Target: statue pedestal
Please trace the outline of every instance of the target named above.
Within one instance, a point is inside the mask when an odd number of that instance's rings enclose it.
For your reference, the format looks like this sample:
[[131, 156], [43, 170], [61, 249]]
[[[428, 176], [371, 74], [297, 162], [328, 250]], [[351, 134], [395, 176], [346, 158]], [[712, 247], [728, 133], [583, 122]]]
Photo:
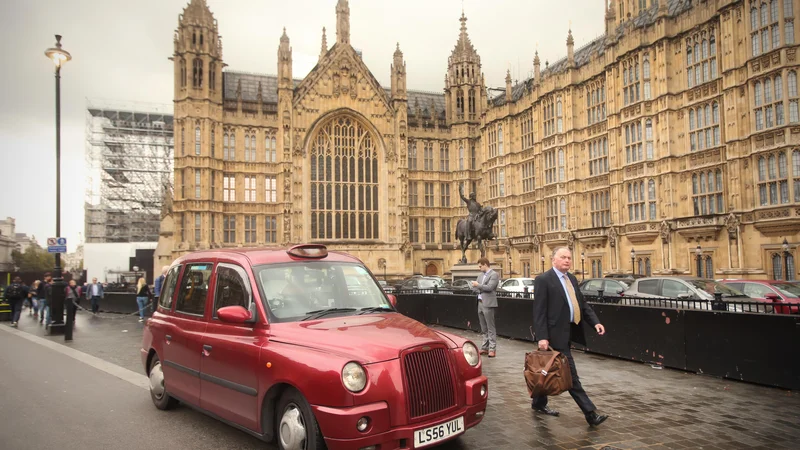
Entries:
[[[457, 264], [451, 267], [452, 281], [455, 281], [461, 279], [472, 281], [476, 280], [478, 276], [481, 272], [477, 263], [473, 264]], [[499, 274], [501, 280], [503, 277], [502, 270], [499, 265], [490, 262], [490, 268]]]

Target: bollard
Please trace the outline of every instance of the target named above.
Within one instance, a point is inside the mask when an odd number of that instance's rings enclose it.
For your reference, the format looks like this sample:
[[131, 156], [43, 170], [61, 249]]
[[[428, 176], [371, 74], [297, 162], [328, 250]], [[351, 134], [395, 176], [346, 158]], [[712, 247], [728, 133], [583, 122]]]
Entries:
[[604, 289], [599, 289], [598, 292], [598, 296], [600, 300], [600, 302], [602, 302], [604, 297]]
[[66, 315], [66, 320], [64, 328], [64, 337], [65, 341], [71, 341], [73, 338], [73, 330], [75, 318], [75, 312], [76, 308], [73, 303], [75, 300], [69, 299], [65, 301]]
[[527, 299], [529, 299], [530, 298], [528, 286], [524, 286], [523, 289], [523, 297]]

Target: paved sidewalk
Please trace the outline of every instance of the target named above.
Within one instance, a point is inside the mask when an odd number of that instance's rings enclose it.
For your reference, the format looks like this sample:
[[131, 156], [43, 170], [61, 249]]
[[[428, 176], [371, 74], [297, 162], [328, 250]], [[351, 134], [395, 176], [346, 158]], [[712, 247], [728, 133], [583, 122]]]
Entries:
[[[498, 358], [483, 360], [484, 372], [490, 379], [489, 406], [484, 421], [457, 440], [439, 447], [444, 450], [467, 449], [517, 450], [538, 448], [553, 449], [591, 448], [600, 449], [661, 448], [688, 448], [719, 449], [756, 448], [764, 449], [797, 448], [800, 441], [800, 395], [795, 392], [667, 369], [657, 370], [645, 364], [579, 352], [574, 353], [578, 371], [585, 389], [600, 411], [611, 417], [597, 429], [589, 427], [572, 399], [567, 394], [551, 399], [550, 406], [561, 411], [561, 417], [545, 417], [532, 412], [522, 376], [524, 353], [532, 348], [532, 343], [498, 338]], [[73, 341], [65, 345], [142, 374], [138, 353], [142, 326], [135, 317], [126, 318], [107, 314], [97, 317], [79, 313]], [[20, 321], [20, 329], [44, 337], [44, 329], [25, 314]], [[479, 341], [479, 336], [471, 331], [446, 330]], [[230, 427], [222, 427], [218, 432], [238, 434], [243, 434]], [[63, 336], [45, 337], [64, 344]], [[253, 448], [264, 448], [263, 443], [253, 440]]]

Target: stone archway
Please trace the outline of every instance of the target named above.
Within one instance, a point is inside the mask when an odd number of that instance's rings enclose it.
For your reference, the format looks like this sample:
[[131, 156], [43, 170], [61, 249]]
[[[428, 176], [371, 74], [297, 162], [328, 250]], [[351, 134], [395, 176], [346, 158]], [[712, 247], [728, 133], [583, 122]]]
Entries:
[[438, 276], [439, 274], [438, 266], [434, 263], [432, 262], [428, 262], [425, 268], [425, 275], [428, 276]]

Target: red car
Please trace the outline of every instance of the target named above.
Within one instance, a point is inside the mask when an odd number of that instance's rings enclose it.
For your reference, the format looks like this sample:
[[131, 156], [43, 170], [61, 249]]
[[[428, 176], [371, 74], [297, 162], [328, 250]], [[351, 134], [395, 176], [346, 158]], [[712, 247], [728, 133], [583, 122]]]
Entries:
[[800, 287], [793, 283], [779, 280], [722, 280], [722, 283], [732, 288], [742, 292], [756, 301], [771, 302], [775, 313], [786, 314], [795, 314], [800, 313]]
[[146, 323], [140, 355], [150, 381], [151, 398], [158, 409], [174, 407], [179, 401], [264, 440], [276, 440], [281, 449], [400, 449], [428, 447], [454, 438], [483, 420], [489, 389], [476, 345], [464, 338], [429, 328], [394, 311], [395, 296], [384, 294], [369, 270], [356, 257], [328, 251], [325, 246], [308, 244], [285, 250], [216, 250], [193, 253], [177, 259], [168, 272], [156, 311]]

